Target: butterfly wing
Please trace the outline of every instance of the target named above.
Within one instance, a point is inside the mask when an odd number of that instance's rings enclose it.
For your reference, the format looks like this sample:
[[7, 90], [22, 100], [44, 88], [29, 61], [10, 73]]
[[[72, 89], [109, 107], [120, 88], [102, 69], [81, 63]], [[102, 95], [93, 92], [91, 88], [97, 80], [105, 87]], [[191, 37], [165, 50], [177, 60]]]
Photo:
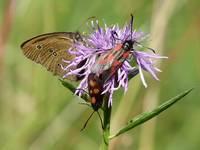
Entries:
[[[58, 76], [62, 78], [65, 73], [68, 71], [64, 71], [61, 67], [61, 65], [66, 66], [66, 63], [63, 62], [63, 59], [69, 61], [71, 61], [75, 56], [67, 52], [68, 49], [72, 48], [74, 43], [78, 41], [82, 41], [83, 40], [79, 32], [56, 32], [54, 33], [50, 33], [37, 36], [31, 39], [24, 42], [21, 46], [21, 48], [25, 56], [35, 62], [40, 64], [46, 68], [49, 71]], [[76, 76], [69, 76], [68, 79], [72, 80], [76, 80]]]

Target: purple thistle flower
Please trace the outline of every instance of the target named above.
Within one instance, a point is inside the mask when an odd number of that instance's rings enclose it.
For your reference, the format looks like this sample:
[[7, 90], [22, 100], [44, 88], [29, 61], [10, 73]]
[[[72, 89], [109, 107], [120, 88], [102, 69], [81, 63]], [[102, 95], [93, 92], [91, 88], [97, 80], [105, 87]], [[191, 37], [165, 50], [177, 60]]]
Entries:
[[147, 85], [144, 79], [144, 76], [142, 72], [142, 69], [148, 72], [152, 75], [155, 80], [159, 80], [159, 79], [156, 74], [156, 72], [161, 72], [161, 70], [156, 67], [155, 68], [154, 60], [156, 59], [167, 58], [169, 57], [163, 56], [157, 55], [157, 54], [138, 51], [134, 51], [133, 54], [135, 58], [138, 65], [140, 75], [142, 82], [145, 87], [147, 87]]
[[156, 72], [161, 72], [161, 70], [156, 67], [155, 68], [154, 60], [156, 59], [167, 58], [169, 57], [157, 55], [153, 53], [153, 54], [145, 52], [138, 51], [134, 51], [133, 54], [135, 58], [138, 65], [139, 69], [140, 76], [144, 86], [147, 87], [147, 85], [144, 78], [142, 71], [142, 69], [148, 72], [152, 75], [155, 80], [159, 80], [159, 79], [156, 74]]
[[[106, 81], [103, 86], [103, 94], [109, 92], [110, 94], [108, 106], [112, 105], [112, 96], [114, 91], [122, 87], [126, 92], [128, 88], [128, 74], [132, 72], [138, 68], [143, 85], [147, 87], [142, 71], [143, 70], [147, 71], [152, 75], [154, 79], [159, 80], [155, 72], [161, 71], [155, 67], [154, 61], [155, 59], [168, 58], [164, 56], [160, 56], [154, 53], [138, 51], [137, 48], [142, 45], [139, 43], [144, 40], [146, 36], [143, 32], [138, 32], [132, 29], [132, 20], [131, 23], [126, 25], [122, 28], [117, 25], [109, 26], [109, 27], [105, 24], [103, 28], [98, 25], [98, 22], [96, 22], [97, 28], [95, 27], [95, 23], [91, 21], [93, 32], [85, 39], [87, 44], [77, 42], [73, 45], [76, 51], [68, 50], [68, 52], [76, 55], [76, 58], [70, 62], [68, 66], [62, 68], [65, 70], [67, 70], [73, 66], [77, 66], [82, 60], [86, 60], [86, 63], [80, 68], [75, 69], [70, 71], [62, 77], [64, 78], [70, 75], [78, 75], [85, 76], [83, 80], [82, 80], [77, 88], [83, 90], [78, 90], [74, 93], [81, 96], [88, 87], [87, 78], [90, 73], [95, 73], [98, 75], [102, 74], [105, 70], [110, 69], [115, 59], [110, 58], [105, 64], [98, 64], [97, 62], [99, 58], [112, 52], [118, 45], [122, 45], [125, 41], [129, 40], [134, 41], [133, 47], [130, 51], [130, 57], [124, 61], [121, 66], [117, 69], [115, 74]], [[133, 58], [137, 64], [136, 66], [131, 66], [130, 62]], [[82, 73], [81, 70], [86, 70]]]

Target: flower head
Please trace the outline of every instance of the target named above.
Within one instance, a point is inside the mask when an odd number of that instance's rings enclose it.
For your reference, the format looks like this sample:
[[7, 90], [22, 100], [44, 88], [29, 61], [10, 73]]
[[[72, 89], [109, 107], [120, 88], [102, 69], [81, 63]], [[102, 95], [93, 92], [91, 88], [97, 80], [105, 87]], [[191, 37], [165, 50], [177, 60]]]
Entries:
[[[68, 51], [76, 55], [76, 57], [67, 67], [63, 67], [64, 70], [67, 70], [73, 66], [77, 66], [81, 61], [86, 60], [85, 64], [81, 67], [73, 70], [64, 75], [63, 79], [64, 78], [70, 75], [78, 75], [85, 76], [83, 80], [79, 83], [78, 89], [82, 89], [87, 90], [88, 88], [87, 78], [90, 73], [95, 73], [100, 76], [105, 70], [113, 70], [111, 69], [115, 61], [120, 62], [120, 66], [119, 64], [114, 71], [114, 74], [107, 77], [104, 83], [103, 88], [103, 94], [108, 92], [110, 94], [109, 101], [109, 105], [113, 104], [112, 103], [112, 98], [113, 92], [121, 87], [127, 91], [128, 87], [128, 75], [133, 72], [139, 69], [140, 76], [143, 83], [146, 88], [147, 86], [142, 71], [143, 70], [148, 72], [157, 80], [156, 72], [161, 70], [155, 67], [154, 63], [154, 59], [167, 58], [167, 57], [156, 55], [158, 54], [143, 52], [137, 50], [138, 46], [142, 46], [140, 44], [145, 37], [145, 33], [139, 31], [133, 30], [132, 23], [133, 25], [133, 19], [129, 24], [125, 24], [125, 25], [122, 29], [117, 25], [107, 26], [105, 23], [104, 27], [100, 27], [96, 21], [96, 23], [92, 22], [93, 32], [85, 39], [85, 43], [81, 43], [79, 42], [75, 43], [73, 49], [75, 48], [77, 50], [73, 52], [70, 48]], [[125, 58], [121, 57], [125, 52], [122, 47], [122, 46], [125, 41], [132, 41], [133, 45], [128, 53], [128, 57]], [[131, 66], [130, 62], [133, 58], [137, 64], [136, 66]], [[77, 90], [75, 94], [81, 95], [83, 94], [83, 90]], [[115, 51], [120, 45], [119, 52]], [[102, 58], [104, 62], [100, 63]]]
[[147, 87], [147, 85], [144, 79], [143, 72], [142, 74], [142, 69], [148, 72], [152, 75], [155, 80], [159, 80], [159, 79], [156, 74], [156, 72], [161, 72], [161, 70], [156, 67], [154, 61], [154, 60], [163, 58], [167, 58], [166, 56], [162, 56], [152, 53], [154, 54], [145, 52], [138, 51], [134, 51], [133, 54], [135, 58], [138, 65], [140, 76], [144, 86]]

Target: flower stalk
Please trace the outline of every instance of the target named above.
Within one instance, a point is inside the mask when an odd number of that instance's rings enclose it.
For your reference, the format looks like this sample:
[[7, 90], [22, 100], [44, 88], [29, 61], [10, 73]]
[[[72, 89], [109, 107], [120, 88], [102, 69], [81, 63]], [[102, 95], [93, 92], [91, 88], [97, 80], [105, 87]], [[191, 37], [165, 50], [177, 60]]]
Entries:
[[108, 106], [109, 99], [109, 95], [107, 94], [104, 99], [103, 111], [103, 132], [102, 141], [101, 150], [108, 150], [109, 144], [110, 129], [110, 125], [111, 117], [112, 106]]

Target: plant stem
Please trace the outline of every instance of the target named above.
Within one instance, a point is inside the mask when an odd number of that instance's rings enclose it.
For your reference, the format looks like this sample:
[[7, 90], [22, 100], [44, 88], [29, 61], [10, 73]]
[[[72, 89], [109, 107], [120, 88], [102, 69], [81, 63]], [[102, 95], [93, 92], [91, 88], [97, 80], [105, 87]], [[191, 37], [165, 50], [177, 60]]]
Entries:
[[110, 129], [110, 125], [111, 115], [112, 106], [108, 107], [108, 99], [109, 95], [105, 95], [107, 96], [104, 98], [103, 115], [103, 128], [104, 126], [103, 130], [103, 134], [102, 141], [101, 150], [108, 150], [109, 144]]

